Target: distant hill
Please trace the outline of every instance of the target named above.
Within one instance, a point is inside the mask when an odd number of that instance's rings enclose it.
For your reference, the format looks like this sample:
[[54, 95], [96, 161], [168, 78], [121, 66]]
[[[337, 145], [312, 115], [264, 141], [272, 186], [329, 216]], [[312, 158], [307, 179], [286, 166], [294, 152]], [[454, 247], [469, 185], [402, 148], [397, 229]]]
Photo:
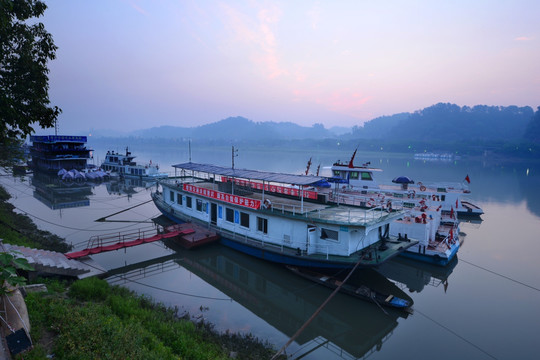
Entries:
[[509, 107], [479, 105], [472, 107], [465, 106], [461, 107], [454, 104], [440, 103], [415, 112], [392, 127], [388, 133], [389, 139], [406, 139], [418, 141], [444, 141], [448, 142], [470, 140], [495, 141], [493, 140], [514, 141], [522, 139], [525, 133], [525, 129], [530, 122], [534, 113], [532, 107], [507, 106]]
[[[376, 118], [354, 128], [336, 127], [327, 130], [322, 124], [315, 124], [310, 127], [303, 126], [290, 122], [256, 122], [240, 116], [227, 118], [213, 123], [194, 127], [161, 126], [127, 133], [122, 136], [155, 141], [162, 139], [184, 140], [191, 139], [206, 142], [251, 142], [266, 146], [278, 146], [283, 143], [293, 141], [313, 145], [317, 140], [321, 145], [332, 144], [336, 138], [356, 145], [362, 139], [363, 146], [369, 149], [378, 148], [384, 143], [386, 149], [399, 148], [405, 143], [408, 149], [413, 149], [413, 144], [421, 145], [424, 149], [430, 144], [434, 147], [458, 143], [460, 148], [473, 146], [477, 151], [489, 143], [491, 147], [503, 146], [511, 147], [510, 143], [540, 143], [540, 113], [535, 114], [531, 107], [477, 105], [472, 107], [446, 103], [439, 103], [412, 113], [402, 113]], [[94, 136], [98, 137], [105, 132], [94, 130]]]
[[390, 130], [394, 128], [403, 121], [404, 121], [412, 115], [409, 113], [400, 113], [393, 115], [389, 116], [385, 116], [379, 117], [365, 123], [363, 127], [355, 126], [352, 129], [351, 134], [350, 134], [352, 138], [369, 139], [383, 139], [388, 138], [389, 129]]
[[164, 126], [135, 131], [129, 134], [132, 136], [147, 138], [186, 138], [212, 140], [263, 140], [280, 139], [284, 140], [305, 139], [322, 139], [335, 137], [336, 135], [321, 124], [316, 124], [311, 127], [306, 127], [290, 122], [257, 122], [241, 117], [230, 117], [214, 123], [189, 128], [169, 126]]

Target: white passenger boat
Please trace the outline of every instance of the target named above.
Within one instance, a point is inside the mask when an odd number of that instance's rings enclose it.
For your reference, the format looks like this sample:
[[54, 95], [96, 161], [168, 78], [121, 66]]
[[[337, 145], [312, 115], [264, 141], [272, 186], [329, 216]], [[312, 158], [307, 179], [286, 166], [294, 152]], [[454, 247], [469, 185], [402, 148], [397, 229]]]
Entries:
[[242, 170], [189, 162], [173, 166], [178, 176], [160, 180], [161, 191], [152, 192], [152, 197], [159, 210], [166, 216], [176, 222], [191, 222], [203, 224], [220, 234], [222, 244], [256, 257], [279, 263], [298, 266], [320, 268], [352, 268], [358, 263], [362, 266], [377, 266], [417, 243], [413, 240], [399, 239], [389, 234], [390, 223], [404, 215], [402, 211], [384, 211], [379, 208], [368, 209], [328, 203], [327, 196], [305, 188], [320, 181], [322, 177]]
[[108, 151], [104, 160], [101, 165], [101, 169], [112, 173], [116, 173], [120, 176], [127, 177], [133, 177], [143, 179], [153, 179], [164, 178], [168, 176], [168, 173], [159, 172], [159, 165], [154, 163], [151, 161], [147, 164], [138, 164], [132, 160], [135, 158], [131, 153], [126, 146], [126, 152], [123, 154], [113, 151]]
[[419, 241], [400, 255], [406, 257], [436, 265], [445, 266], [454, 258], [460, 247], [461, 243], [459, 237], [459, 223], [454, 213], [443, 213], [438, 209], [428, 209], [424, 207], [417, 207], [412, 209], [404, 216], [394, 221], [390, 225], [390, 234], [399, 238], [405, 237]]
[[374, 206], [388, 206], [388, 201], [395, 207], [397, 203], [410, 202], [417, 204], [421, 201], [425, 201], [429, 207], [437, 207], [441, 206], [441, 210], [445, 212], [456, 211], [459, 217], [478, 217], [484, 213], [482, 209], [464, 198], [471, 193], [465, 182], [470, 182], [468, 175], [462, 184], [456, 183], [452, 184], [448, 183], [429, 184], [420, 182], [414, 183], [413, 179], [403, 176], [395, 178], [392, 184], [380, 184], [376, 179], [376, 173], [383, 170], [370, 167], [368, 163], [358, 166], [353, 164], [354, 154], [349, 162], [336, 162], [331, 166], [332, 176], [328, 180], [334, 183], [332, 195], [337, 202], [341, 197], [356, 198], [358, 205], [369, 207]]

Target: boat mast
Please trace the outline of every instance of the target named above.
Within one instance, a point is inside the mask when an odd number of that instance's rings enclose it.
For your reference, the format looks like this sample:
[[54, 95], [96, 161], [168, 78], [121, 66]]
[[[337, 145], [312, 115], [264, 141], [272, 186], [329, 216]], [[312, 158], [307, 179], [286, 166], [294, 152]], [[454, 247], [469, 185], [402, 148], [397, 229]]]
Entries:
[[[238, 157], [238, 149], [235, 150], [234, 145], [232, 145], [232, 168], [234, 171], [234, 159], [237, 155]], [[235, 178], [234, 176], [232, 183], [231, 193], [234, 195], [234, 186]]]
[[234, 158], [238, 156], [238, 149], [235, 150], [234, 145], [232, 147], [232, 168], [234, 171]]

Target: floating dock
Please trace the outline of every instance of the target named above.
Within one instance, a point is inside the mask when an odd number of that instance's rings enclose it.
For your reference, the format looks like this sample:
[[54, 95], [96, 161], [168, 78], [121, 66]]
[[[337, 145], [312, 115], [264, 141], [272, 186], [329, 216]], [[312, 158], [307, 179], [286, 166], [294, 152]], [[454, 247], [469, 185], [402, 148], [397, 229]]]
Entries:
[[167, 239], [172, 239], [188, 249], [208, 243], [219, 240], [220, 237], [215, 232], [201, 226], [191, 223], [185, 223], [181, 224], [177, 224], [166, 227], [161, 231], [159, 228], [141, 229], [135, 231], [102, 235], [90, 238], [86, 248], [82, 250], [64, 254], [69, 259], [77, 259], [104, 252], [107, 252]]
[[192, 223], [183, 223], [181, 224], [177, 224], [166, 227], [166, 231], [177, 232], [177, 231], [181, 234], [174, 240], [184, 247], [188, 249], [199, 246], [219, 240], [220, 236], [216, 232], [202, 226]]

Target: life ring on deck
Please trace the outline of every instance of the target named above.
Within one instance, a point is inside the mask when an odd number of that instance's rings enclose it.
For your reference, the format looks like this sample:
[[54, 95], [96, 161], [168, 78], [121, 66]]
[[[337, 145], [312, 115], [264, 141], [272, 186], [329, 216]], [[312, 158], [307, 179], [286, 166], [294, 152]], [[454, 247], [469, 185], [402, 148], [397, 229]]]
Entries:
[[265, 209], [271, 209], [272, 205], [271, 201], [269, 199], [265, 199], [263, 205]]
[[426, 187], [423, 185], [420, 186], [420, 191], [426, 191]]

